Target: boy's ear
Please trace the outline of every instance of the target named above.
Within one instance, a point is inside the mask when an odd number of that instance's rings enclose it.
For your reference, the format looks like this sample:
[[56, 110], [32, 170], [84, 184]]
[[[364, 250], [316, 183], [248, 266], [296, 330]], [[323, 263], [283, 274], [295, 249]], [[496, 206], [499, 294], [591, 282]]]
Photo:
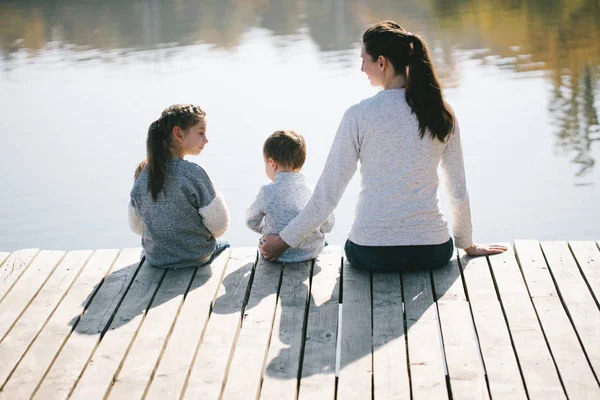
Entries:
[[174, 140], [180, 143], [183, 141], [183, 130], [178, 126], [176, 126], [173, 128], [172, 135], [173, 140]]
[[271, 158], [270, 159], [269, 157], [268, 162], [274, 170], [277, 170], [278, 166], [278, 163], [274, 160]]

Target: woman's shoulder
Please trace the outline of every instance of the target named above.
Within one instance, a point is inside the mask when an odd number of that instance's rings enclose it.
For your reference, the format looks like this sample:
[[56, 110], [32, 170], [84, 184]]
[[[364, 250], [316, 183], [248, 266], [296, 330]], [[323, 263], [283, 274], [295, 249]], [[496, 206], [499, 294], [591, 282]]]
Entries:
[[370, 97], [363, 99], [358, 102], [353, 104], [346, 109], [345, 116], [348, 118], [356, 117], [358, 118], [367, 110], [378, 103], [379, 103], [380, 99], [380, 91], [378, 93]]

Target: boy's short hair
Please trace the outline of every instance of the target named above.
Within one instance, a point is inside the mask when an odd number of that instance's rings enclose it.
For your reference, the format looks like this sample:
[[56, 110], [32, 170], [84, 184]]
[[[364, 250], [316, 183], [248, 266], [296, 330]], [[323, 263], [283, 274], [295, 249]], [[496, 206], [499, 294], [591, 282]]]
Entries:
[[271, 158], [272, 159], [284, 167], [296, 170], [302, 167], [306, 158], [306, 144], [303, 136], [296, 132], [291, 130], [278, 130], [268, 137], [263, 146], [263, 152], [265, 159]]

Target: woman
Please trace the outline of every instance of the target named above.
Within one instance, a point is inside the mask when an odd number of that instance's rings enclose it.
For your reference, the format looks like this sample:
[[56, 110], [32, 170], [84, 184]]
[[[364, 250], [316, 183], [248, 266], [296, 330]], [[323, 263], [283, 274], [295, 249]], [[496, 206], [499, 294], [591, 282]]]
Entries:
[[[323, 171], [311, 199], [303, 211], [278, 234], [263, 237], [260, 252], [266, 259], [273, 260], [289, 247], [296, 247], [307, 234], [317, 228], [336, 207], [349, 181], [357, 169], [357, 161], [361, 162], [361, 187], [354, 222], [345, 247], [346, 256], [352, 267], [369, 271], [384, 272], [430, 269], [445, 265], [452, 256], [454, 245], [472, 256], [502, 253], [506, 246], [473, 244], [470, 210], [458, 124], [452, 110], [444, 99], [425, 42], [418, 36], [406, 31], [393, 21], [385, 21], [370, 26], [363, 35], [361, 54], [363, 71], [374, 86], [384, 87], [376, 95], [350, 107], [343, 116]], [[449, 234], [447, 224], [438, 204], [438, 164], [445, 177], [453, 223], [454, 242]]]

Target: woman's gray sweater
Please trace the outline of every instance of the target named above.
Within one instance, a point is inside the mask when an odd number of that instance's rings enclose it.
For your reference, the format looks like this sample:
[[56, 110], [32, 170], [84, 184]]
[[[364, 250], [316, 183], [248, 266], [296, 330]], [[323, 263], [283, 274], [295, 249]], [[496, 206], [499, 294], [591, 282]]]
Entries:
[[457, 247], [466, 248], [472, 244], [472, 225], [458, 123], [444, 144], [427, 133], [421, 140], [417, 118], [406, 101], [404, 88], [383, 91], [350, 107], [343, 116], [323, 171], [312, 197], [306, 206], [279, 234], [288, 245], [295, 247], [311, 232], [318, 227], [336, 207], [349, 181], [354, 174], [360, 161], [361, 187], [352, 228], [348, 239], [357, 244], [367, 246], [391, 246], [441, 244], [450, 239], [446, 220], [440, 209], [438, 194], [438, 166], [444, 175], [448, 194], [454, 240]]

